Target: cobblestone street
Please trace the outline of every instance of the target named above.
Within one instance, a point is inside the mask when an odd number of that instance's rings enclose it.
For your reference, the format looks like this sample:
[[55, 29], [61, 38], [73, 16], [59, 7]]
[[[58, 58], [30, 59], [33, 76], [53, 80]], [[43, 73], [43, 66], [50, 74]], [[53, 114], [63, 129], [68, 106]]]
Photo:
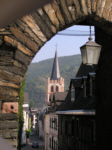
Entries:
[[[40, 139], [34, 132], [34, 135], [32, 137], [31, 135], [29, 141], [28, 145], [27, 145], [23, 147], [22, 146], [22, 150], [35, 150], [36, 149], [41, 150], [45, 150], [44, 143], [43, 139]], [[39, 144], [39, 148], [32, 148], [32, 143], [34, 142], [38, 142]]]

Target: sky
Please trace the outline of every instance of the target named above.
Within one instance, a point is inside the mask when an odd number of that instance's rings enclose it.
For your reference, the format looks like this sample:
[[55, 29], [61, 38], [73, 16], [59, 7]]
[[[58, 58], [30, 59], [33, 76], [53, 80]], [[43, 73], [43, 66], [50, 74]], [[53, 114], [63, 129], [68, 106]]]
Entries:
[[[39, 51], [36, 55], [32, 61], [32, 63], [38, 62], [44, 60], [52, 58], [54, 58], [55, 53], [56, 49], [56, 43], [57, 45], [57, 49], [58, 57], [63, 56], [68, 56], [78, 54], [80, 54], [80, 47], [85, 44], [88, 40], [88, 36], [69, 36], [55, 35], [52, 39], [47, 42], [46, 43]], [[71, 27], [66, 29], [67, 30], [72, 30], [83, 31], [81, 32], [88, 31], [88, 33], [90, 29], [89, 26], [79, 26], [75, 25]], [[94, 31], [94, 27], [92, 27], [92, 31]], [[94, 41], [94, 36], [93, 39]]]

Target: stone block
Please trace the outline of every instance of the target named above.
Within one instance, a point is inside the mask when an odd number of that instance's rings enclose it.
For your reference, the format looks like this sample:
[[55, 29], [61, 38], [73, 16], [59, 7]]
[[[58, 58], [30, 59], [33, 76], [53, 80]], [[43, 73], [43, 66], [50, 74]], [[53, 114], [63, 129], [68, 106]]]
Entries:
[[16, 102], [8, 102], [10, 103], [6, 102], [4, 104], [3, 102], [2, 109], [2, 113], [17, 113], [18, 111], [18, 103]]
[[2, 110], [2, 101], [0, 101], [0, 114]]

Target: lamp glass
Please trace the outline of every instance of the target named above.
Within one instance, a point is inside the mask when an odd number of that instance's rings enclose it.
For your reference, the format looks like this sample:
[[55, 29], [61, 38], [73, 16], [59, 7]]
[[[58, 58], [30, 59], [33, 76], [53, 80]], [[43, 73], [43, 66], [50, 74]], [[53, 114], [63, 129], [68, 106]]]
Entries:
[[87, 52], [87, 63], [88, 65], [97, 64], [99, 59], [100, 50], [101, 48], [100, 47], [92, 46], [86, 46]]
[[87, 42], [85, 45], [84, 44], [81, 48], [80, 46], [82, 58], [83, 64], [90, 65], [96, 65], [98, 62], [100, 54], [101, 49], [101, 45], [98, 44], [92, 41]]
[[82, 46], [84, 47], [81, 47], [81, 50], [82, 60], [85, 65], [87, 62], [87, 55], [86, 46]]

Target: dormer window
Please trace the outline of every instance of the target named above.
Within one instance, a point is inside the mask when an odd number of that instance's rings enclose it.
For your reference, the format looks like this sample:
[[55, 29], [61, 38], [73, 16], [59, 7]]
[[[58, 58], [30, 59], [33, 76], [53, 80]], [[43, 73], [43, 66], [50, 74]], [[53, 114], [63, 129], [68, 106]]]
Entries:
[[71, 90], [71, 101], [72, 103], [75, 99], [75, 89], [73, 87]]

